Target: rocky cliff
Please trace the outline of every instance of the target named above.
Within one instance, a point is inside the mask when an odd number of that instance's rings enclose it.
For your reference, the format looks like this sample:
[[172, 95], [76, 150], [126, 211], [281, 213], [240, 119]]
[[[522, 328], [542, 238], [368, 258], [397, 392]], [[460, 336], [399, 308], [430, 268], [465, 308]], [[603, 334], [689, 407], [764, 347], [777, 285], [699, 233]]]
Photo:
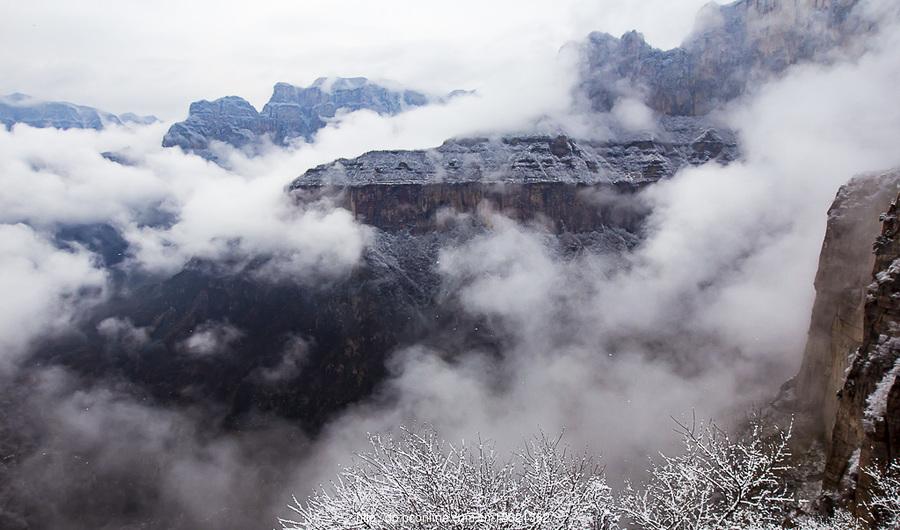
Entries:
[[431, 228], [441, 211], [472, 212], [485, 203], [515, 219], [528, 220], [540, 217], [550, 221], [558, 231], [591, 231], [600, 226], [617, 226], [634, 230], [640, 216], [601, 192], [629, 192], [673, 175], [682, 167], [714, 161], [725, 164], [736, 159], [740, 155], [734, 136], [729, 130], [712, 128], [708, 122], [691, 118], [664, 118], [660, 132], [622, 135], [607, 141], [576, 140], [565, 136], [528, 136], [451, 140], [434, 149], [415, 151], [386, 151], [370, 152], [352, 160], [342, 159], [309, 170], [291, 184], [290, 189], [297, 197], [326, 193], [339, 194], [340, 203], [365, 223], [391, 230], [405, 228], [421, 231]]
[[840, 189], [834, 202], [828, 212], [828, 221], [815, 282], [816, 294], [802, 366], [795, 380], [795, 391], [802, 410], [812, 418], [814, 434], [830, 444], [830, 435], [834, 427], [838, 400], [837, 395], [842, 386], [851, 355], [863, 343], [864, 325], [863, 320], [867, 289], [871, 281], [875, 257], [872, 251], [872, 243], [882, 227], [878, 216], [888, 208], [900, 187], [900, 171], [858, 176]]
[[298, 87], [285, 83], [276, 83], [271, 98], [261, 111], [257, 111], [248, 101], [236, 96], [229, 96], [210, 101], [203, 100], [191, 103], [187, 120], [173, 124], [165, 136], [162, 145], [167, 148], [177, 146], [206, 158], [216, 158], [210, 147], [212, 141], [222, 142], [252, 153], [266, 137], [276, 145], [284, 145], [292, 139], [302, 138], [308, 141], [332, 119], [340, 113], [368, 109], [383, 115], [391, 115], [436, 101], [421, 93], [410, 90], [393, 90], [360, 77], [354, 78], [320, 78], [307, 87]]
[[861, 346], [851, 354], [845, 380], [838, 394], [836, 418], [825, 470], [824, 489], [844, 497], [857, 512], [862, 514], [872, 489], [872, 478], [861, 470], [883, 467], [900, 456], [900, 385], [897, 378], [900, 373], [900, 245], [900, 224], [897, 198], [884, 213], [881, 233], [875, 241], [872, 281], [866, 289]]
[[843, 47], [867, 25], [852, 10], [859, 0], [741, 0], [727, 5], [709, 4], [700, 12], [694, 31], [680, 47], [665, 51], [651, 47], [638, 32], [632, 31], [619, 38], [603, 33], [592, 33], [583, 47], [583, 68], [581, 86], [593, 110], [609, 110], [620, 96], [638, 97], [659, 113], [673, 115], [702, 115], [741, 95], [760, 81], [782, 72], [791, 65], [806, 61], [823, 61], [838, 47]]
[[92, 129], [99, 130], [108, 125], [120, 125], [124, 123], [133, 123], [143, 125], [154, 123], [158, 120], [152, 116], [139, 116], [133, 113], [126, 113], [119, 116], [90, 107], [65, 102], [53, 101], [44, 101], [19, 93], [0, 97], [0, 121], [7, 129], [11, 129], [13, 125], [20, 123], [39, 128], [51, 127], [61, 129]]

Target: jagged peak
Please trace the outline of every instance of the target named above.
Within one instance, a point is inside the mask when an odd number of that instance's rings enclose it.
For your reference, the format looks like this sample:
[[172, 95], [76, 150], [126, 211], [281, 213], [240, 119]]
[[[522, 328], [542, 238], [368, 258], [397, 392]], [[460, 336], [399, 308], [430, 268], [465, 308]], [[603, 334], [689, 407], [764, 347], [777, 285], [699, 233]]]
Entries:
[[189, 114], [193, 114], [210, 109], [217, 109], [221, 110], [227, 108], [248, 108], [256, 111], [255, 107], [245, 99], [239, 96], [229, 95], [231, 96], [225, 96], [211, 100], [204, 99], [192, 102], [189, 108]]

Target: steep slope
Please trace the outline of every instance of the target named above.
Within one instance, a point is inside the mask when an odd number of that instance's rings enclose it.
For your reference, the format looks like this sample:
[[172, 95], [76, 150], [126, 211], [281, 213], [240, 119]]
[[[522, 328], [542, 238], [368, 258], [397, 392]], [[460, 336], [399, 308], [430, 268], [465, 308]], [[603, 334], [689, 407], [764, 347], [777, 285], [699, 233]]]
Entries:
[[830, 435], [834, 427], [838, 400], [837, 394], [842, 386], [851, 355], [863, 342], [863, 320], [867, 289], [871, 279], [875, 256], [872, 252], [872, 243], [882, 227], [878, 216], [887, 209], [900, 187], [900, 171], [858, 176], [840, 189], [834, 202], [828, 212], [828, 221], [815, 282], [816, 294], [802, 366], [795, 380], [795, 390], [800, 409], [813, 420], [815, 434], [830, 443]]
[[123, 123], [133, 123], [143, 125], [154, 123], [158, 120], [152, 116], [141, 116], [131, 113], [126, 113], [119, 116], [90, 107], [65, 102], [51, 101], [44, 101], [19, 93], [0, 97], [0, 121], [7, 129], [11, 129], [13, 125], [20, 123], [39, 128], [50, 127], [60, 129], [92, 129], [99, 130], [108, 125], [119, 125]]
[[266, 137], [276, 145], [283, 145], [298, 137], [308, 141], [331, 119], [340, 113], [367, 109], [383, 115], [395, 115], [405, 110], [434, 102], [427, 95], [411, 90], [393, 90], [360, 77], [354, 78], [320, 78], [307, 87], [298, 87], [285, 83], [278, 83], [274, 86], [273, 95], [261, 111], [257, 111], [248, 101], [236, 96], [229, 96], [210, 101], [203, 100], [191, 103], [187, 120], [173, 124], [165, 136], [162, 145], [167, 148], [176, 146], [209, 159], [216, 158], [209, 145], [214, 141], [222, 142], [252, 153]]
[[900, 224], [898, 217], [899, 195], [883, 216], [882, 230], [874, 245], [875, 256], [872, 282], [866, 290], [862, 343], [851, 359], [844, 383], [838, 395], [837, 411], [831, 446], [826, 464], [824, 485], [825, 491], [835, 491], [845, 496], [860, 513], [871, 492], [872, 478], [859, 470], [885, 466], [888, 462], [900, 458], [900, 353]]
[[559, 231], [589, 231], [601, 226], [619, 226], [634, 230], [638, 224], [632, 213], [598, 191], [629, 192], [673, 175], [682, 167], [716, 161], [725, 165], [740, 155], [731, 131], [715, 129], [704, 121], [691, 118], [667, 118], [662, 120], [662, 130], [656, 133], [625, 134], [608, 141], [577, 140], [563, 136], [528, 136], [451, 140], [434, 149], [415, 151], [387, 151], [371, 152], [351, 160], [343, 159], [311, 169], [291, 183], [290, 190], [300, 197], [339, 191], [339, 204], [353, 212], [360, 221], [385, 229], [408, 228], [419, 231], [431, 229], [440, 211], [450, 209], [460, 212], [474, 212], [485, 201], [514, 219], [529, 220], [542, 216], [550, 220]]

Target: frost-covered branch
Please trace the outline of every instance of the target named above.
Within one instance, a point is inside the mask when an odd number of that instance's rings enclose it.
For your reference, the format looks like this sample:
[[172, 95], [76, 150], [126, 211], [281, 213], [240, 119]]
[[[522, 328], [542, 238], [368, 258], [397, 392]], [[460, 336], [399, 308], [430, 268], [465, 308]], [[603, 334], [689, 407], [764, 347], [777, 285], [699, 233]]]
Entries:
[[864, 469], [865, 473], [873, 479], [871, 499], [865, 504], [871, 518], [885, 528], [895, 528], [900, 527], [900, 460], [895, 460], [883, 470], [876, 467]]
[[492, 445], [481, 440], [473, 446], [462, 444], [455, 446], [439, 440], [433, 430], [410, 431], [404, 429], [398, 439], [376, 435], [370, 436], [371, 451], [358, 456], [357, 464], [344, 469], [330, 487], [323, 487], [303, 503], [296, 501], [291, 507], [297, 515], [295, 519], [281, 521], [285, 529], [435, 529], [439, 528], [478, 529], [612, 529], [618, 526], [611, 493], [600, 470], [588, 457], [572, 458], [560, 444], [560, 440], [540, 436], [529, 442], [511, 463], [499, 465]]
[[[827, 518], [801, 512], [798, 501], [787, 494], [784, 473], [790, 454], [788, 446], [792, 430], [769, 429], [755, 417], [742, 437], [732, 438], [713, 423], [676, 424], [684, 446], [679, 456], [661, 455], [661, 460], [650, 467], [648, 480], [639, 486], [628, 484], [616, 503], [601, 468], [587, 455], [571, 455], [558, 437], [536, 436], [524, 445], [510, 462], [499, 462], [492, 444], [479, 440], [474, 444], [451, 445], [439, 439], [433, 429], [403, 430], [398, 438], [370, 435], [371, 450], [357, 457], [355, 464], [345, 468], [330, 486], [322, 487], [304, 502], [294, 501], [295, 519], [281, 521], [284, 529], [508, 529], [512, 530], [577, 529], [613, 530], [620, 528], [651, 530], [717, 530], [721, 529], [772, 530], [788, 527], [800, 530], [858, 530], [871, 527], [841, 508]], [[900, 461], [883, 470], [863, 470], [873, 478], [873, 494], [867, 507], [881, 528], [900, 528]]]
[[786, 508], [795, 501], [787, 495], [780, 475], [790, 454], [788, 443], [791, 433], [789, 429], [768, 434], [759, 420], [753, 419], [746, 437], [735, 441], [713, 423], [687, 425], [676, 422], [684, 447], [684, 453], [674, 457], [663, 455], [661, 463], [652, 465], [649, 480], [640, 490], [628, 484], [620, 502], [623, 514], [637, 527], [650, 530], [665, 529], [704, 529], [774, 525], [782, 518]]

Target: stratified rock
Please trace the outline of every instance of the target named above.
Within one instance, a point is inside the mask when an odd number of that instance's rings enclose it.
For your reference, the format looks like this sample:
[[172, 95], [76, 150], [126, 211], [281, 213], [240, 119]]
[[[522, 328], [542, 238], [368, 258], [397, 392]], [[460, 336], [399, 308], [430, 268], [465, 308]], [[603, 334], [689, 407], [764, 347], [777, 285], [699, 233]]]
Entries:
[[858, 0], [740, 0], [728, 5], [708, 4], [700, 13], [694, 32], [680, 47], [665, 51], [651, 47], [640, 33], [631, 31], [618, 38], [605, 33], [592, 33], [583, 47], [582, 87], [594, 110], [607, 111], [623, 96], [637, 96], [658, 112], [670, 115], [702, 115], [743, 94], [758, 82], [784, 71], [789, 66], [805, 61], [827, 60], [829, 52], [844, 44], [867, 26], [851, 13]]
[[861, 514], [865, 511], [864, 504], [870, 497], [872, 478], [860, 470], [883, 467], [893, 460], [900, 458], [900, 384], [897, 377], [900, 373], [900, 271], [900, 222], [898, 218], [898, 197], [882, 217], [883, 223], [881, 234], [874, 242], [875, 255], [872, 282], [867, 288], [864, 315], [862, 344], [851, 360], [845, 381], [838, 395], [837, 411], [831, 445], [827, 460], [823, 487], [827, 491], [836, 492]]
[[250, 155], [266, 137], [276, 145], [284, 145], [297, 137], [310, 141], [316, 133], [340, 113], [367, 109], [383, 115], [394, 115], [408, 109], [428, 104], [435, 101], [424, 94], [410, 90], [392, 90], [361, 77], [351, 78], [319, 78], [308, 87], [298, 87], [285, 83], [276, 83], [271, 98], [259, 113], [249, 102], [239, 97], [230, 96], [211, 101], [202, 100], [191, 104], [187, 120], [174, 124], [163, 138], [163, 147], [177, 146], [209, 159], [216, 158], [210, 149], [211, 142], [216, 141], [247, 150]]
[[564, 136], [528, 136], [451, 140], [434, 149], [411, 151], [374, 151], [351, 160], [343, 159], [311, 169], [294, 181], [289, 188], [298, 194], [334, 189], [340, 190], [340, 204], [352, 212], [363, 222], [385, 229], [410, 228], [417, 230], [428, 230], [442, 209], [472, 213], [485, 201], [514, 219], [528, 220], [540, 215], [554, 221], [558, 230], [592, 230], [605, 223], [634, 228], [634, 222], [619, 215], [613, 203], [599, 209], [591, 190], [608, 189], [627, 192], [672, 176], [682, 167], [701, 164], [714, 160], [724, 164], [736, 159], [739, 154], [732, 132], [725, 130], [718, 132], [702, 121], [690, 118], [664, 118], [665, 127], [660, 133], [625, 134], [608, 141], [577, 140]]
[[863, 319], [866, 291], [871, 280], [875, 258], [871, 245], [882, 228], [878, 216], [887, 209], [900, 188], [900, 170], [886, 173], [863, 175], [855, 178], [841, 188], [828, 212], [828, 221], [815, 282], [816, 294], [802, 366], [794, 381], [798, 404], [805, 414], [813, 415], [815, 435], [825, 438], [827, 445], [834, 425], [838, 399], [837, 394], [843, 384], [851, 354], [859, 348], [863, 341]]
[[143, 125], [153, 123], [158, 120], [152, 116], [141, 116], [131, 113], [127, 113], [119, 116], [90, 107], [65, 102], [51, 101], [44, 101], [19, 93], [0, 97], [0, 121], [7, 129], [11, 129], [13, 125], [20, 123], [39, 128], [76, 129], [90, 129], [99, 130], [108, 125], [120, 125], [124, 123], [132, 123]]

